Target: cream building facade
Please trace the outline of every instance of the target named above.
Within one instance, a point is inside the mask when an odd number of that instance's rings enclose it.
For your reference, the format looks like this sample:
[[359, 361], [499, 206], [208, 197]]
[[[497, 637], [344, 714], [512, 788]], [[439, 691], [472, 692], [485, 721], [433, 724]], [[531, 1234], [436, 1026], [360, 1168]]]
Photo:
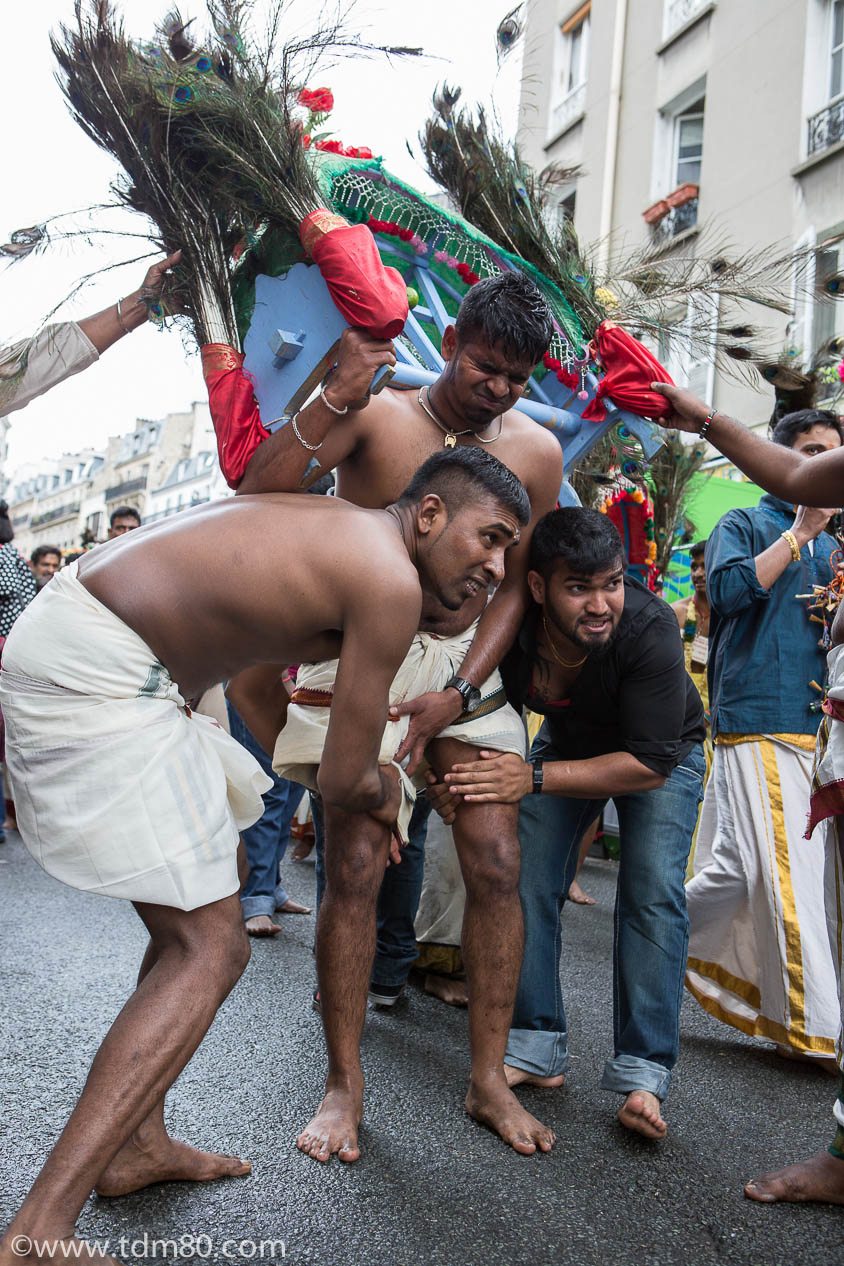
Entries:
[[[582, 243], [595, 243], [599, 269], [611, 276], [614, 256], [647, 247], [655, 256], [712, 251], [716, 240], [733, 254], [769, 246], [779, 254], [794, 253], [791, 309], [787, 316], [750, 304], [745, 315], [768, 348], [789, 353], [796, 364], [806, 364], [817, 349], [844, 333], [844, 302], [827, 301], [844, 269], [844, 0], [527, 0], [522, 10], [523, 67], [518, 135], [524, 157], [539, 170], [551, 162], [579, 168], [575, 179], [560, 190], [558, 214], [571, 216]], [[659, 349], [676, 380], [751, 425], [768, 422], [774, 394], [758, 373], [747, 384], [716, 371], [714, 354], [691, 353], [679, 337]], [[685, 303], [675, 316], [679, 331], [689, 314]]]
[[195, 401], [188, 410], [171, 413], [161, 420], [138, 419], [133, 432], [110, 438], [104, 451], [88, 450], [21, 467], [10, 479], [7, 498], [18, 550], [27, 558], [38, 545], [51, 544], [66, 552], [80, 549], [83, 539], [98, 541], [106, 539], [110, 515], [119, 505], [136, 508], [143, 522], [154, 521], [192, 505], [230, 495], [216, 460], [216, 443], [207, 403]]

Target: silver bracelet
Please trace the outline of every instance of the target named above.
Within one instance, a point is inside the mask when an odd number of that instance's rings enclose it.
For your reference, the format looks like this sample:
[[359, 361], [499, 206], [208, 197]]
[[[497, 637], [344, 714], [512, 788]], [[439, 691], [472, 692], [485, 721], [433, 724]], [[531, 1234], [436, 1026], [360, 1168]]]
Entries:
[[116, 310], [118, 322], [122, 329], [127, 334], [131, 332], [129, 328], [125, 323], [121, 310], [121, 299], [119, 298], [116, 302]]
[[341, 409], [339, 409], [332, 405], [325, 395], [325, 389], [321, 387], [319, 394], [320, 398], [327, 409], [334, 414], [338, 416], [345, 416], [348, 412], [348, 404]]
[[295, 413], [291, 419], [292, 429], [297, 439], [304, 448], [311, 452], [318, 451], [323, 445], [324, 441], [316, 445], [312, 445], [305, 441], [299, 431], [296, 422], [299, 413]]

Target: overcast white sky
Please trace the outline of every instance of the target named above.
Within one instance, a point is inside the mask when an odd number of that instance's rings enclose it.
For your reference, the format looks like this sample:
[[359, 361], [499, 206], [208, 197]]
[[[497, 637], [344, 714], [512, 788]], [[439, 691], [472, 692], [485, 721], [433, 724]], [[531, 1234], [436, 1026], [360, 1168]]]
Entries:
[[[513, 3], [502, 0], [358, 0], [353, 20], [370, 40], [424, 47], [430, 57], [393, 63], [350, 60], [316, 77], [335, 91], [336, 109], [332, 121], [336, 135], [347, 144], [369, 145], [399, 175], [422, 188], [431, 187], [420, 166], [408, 156], [405, 140], [414, 142], [438, 80], [462, 85], [467, 101], [494, 101], [503, 121], [514, 127], [518, 85], [518, 54], [514, 52], [498, 76], [495, 49], [495, 29]], [[69, 116], [54, 77], [48, 34], [63, 20], [72, 19], [73, 0], [32, 0], [27, 4], [6, 4], [0, 48], [0, 100], [3, 120], [2, 175], [0, 182], [0, 241], [17, 228], [105, 200], [116, 165], [89, 140]], [[206, 397], [197, 355], [186, 355], [177, 332], [158, 333], [151, 325], [120, 341], [98, 364], [12, 416], [7, 475], [23, 463], [106, 442], [107, 436], [131, 429], [137, 416], [156, 418]], [[0, 269], [0, 346], [31, 332], [85, 273], [135, 254], [131, 241], [100, 239], [90, 246], [59, 243], [45, 253]], [[139, 284], [147, 265], [134, 264], [96, 279], [62, 311], [65, 317], [80, 317], [102, 308]], [[156, 20], [168, 10], [167, 0], [126, 0], [118, 5], [131, 36], [151, 37]], [[184, 16], [197, 15], [204, 29], [202, 0], [186, 0], [180, 7]], [[297, 24], [316, 7], [305, 0], [291, 11]]]

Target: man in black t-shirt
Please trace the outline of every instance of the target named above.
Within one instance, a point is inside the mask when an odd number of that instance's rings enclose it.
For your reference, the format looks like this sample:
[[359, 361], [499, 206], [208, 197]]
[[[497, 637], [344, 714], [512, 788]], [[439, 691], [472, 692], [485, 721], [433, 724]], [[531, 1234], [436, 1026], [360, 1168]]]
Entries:
[[667, 1133], [660, 1109], [678, 1053], [679, 1021], [688, 936], [684, 876], [703, 788], [705, 724], [701, 701], [685, 669], [682, 643], [675, 615], [666, 603], [624, 573], [621, 540], [610, 519], [594, 510], [564, 507], [543, 517], [531, 540], [529, 583], [535, 604], [501, 670], [511, 701], [546, 716], [527, 762], [511, 754], [486, 753], [480, 762], [455, 768], [447, 777], [450, 792], [470, 799], [520, 803], [521, 889], [525, 921], [524, 959], [506, 1058], [509, 1084], [561, 1085], [567, 1062], [567, 1032], [559, 978], [561, 909], [575, 870], [580, 837], [611, 796], [617, 805], [622, 840], [615, 920], [614, 957], [614, 1054], [605, 1065], [602, 1086], [626, 1096], [618, 1115], [624, 1125], [654, 1140]]

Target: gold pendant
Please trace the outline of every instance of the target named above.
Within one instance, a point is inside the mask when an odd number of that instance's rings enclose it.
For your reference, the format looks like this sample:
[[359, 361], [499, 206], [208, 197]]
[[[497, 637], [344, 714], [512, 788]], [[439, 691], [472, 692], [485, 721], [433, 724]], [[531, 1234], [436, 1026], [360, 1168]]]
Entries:
[[444, 447], [450, 449], [455, 447], [457, 442], [456, 437], [453, 433], [449, 433], [445, 436], [444, 443]]

